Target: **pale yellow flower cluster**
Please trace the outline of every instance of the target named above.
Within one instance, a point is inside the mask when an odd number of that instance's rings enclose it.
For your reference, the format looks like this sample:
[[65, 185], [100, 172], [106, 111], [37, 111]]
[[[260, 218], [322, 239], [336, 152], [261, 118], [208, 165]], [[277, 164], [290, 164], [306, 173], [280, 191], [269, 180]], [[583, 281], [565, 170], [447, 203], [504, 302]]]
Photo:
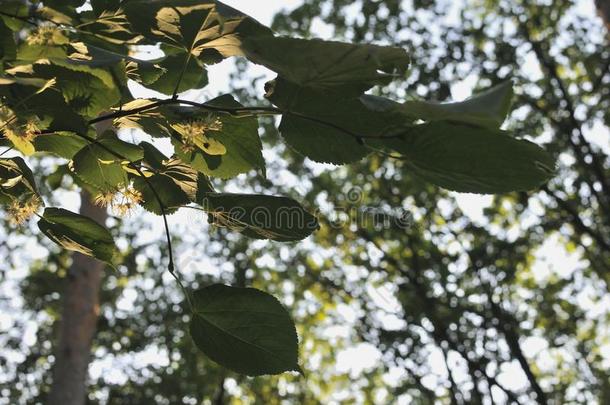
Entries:
[[143, 200], [141, 191], [136, 190], [131, 184], [127, 186], [121, 186], [113, 191], [102, 192], [95, 197], [95, 204], [102, 207], [109, 207], [116, 216], [126, 216]]
[[11, 223], [15, 225], [21, 225], [27, 221], [37, 212], [41, 205], [41, 200], [36, 196], [34, 196], [23, 202], [16, 199], [12, 201], [12, 202], [8, 208], [8, 212], [9, 218]]
[[12, 111], [6, 107], [2, 107], [0, 110], [0, 127], [5, 137], [11, 141], [17, 149], [26, 155], [34, 154], [34, 146], [32, 143], [37, 134], [40, 132], [40, 123], [38, 119], [34, 117], [29, 119], [23, 123], [18, 121]]
[[203, 150], [210, 155], [218, 155], [226, 153], [226, 150], [220, 142], [210, 138], [206, 134], [209, 132], [217, 132], [222, 131], [223, 124], [219, 118], [213, 115], [210, 115], [202, 119], [193, 120], [181, 125], [182, 141], [182, 150], [186, 153], [193, 152], [198, 148]]
[[33, 32], [28, 35], [26, 39], [27, 44], [32, 45], [53, 45], [57, 42], [56, 40], [56, 36], [60, 31], [54, 26], [47, 25], [45, 26], [41, 26]]

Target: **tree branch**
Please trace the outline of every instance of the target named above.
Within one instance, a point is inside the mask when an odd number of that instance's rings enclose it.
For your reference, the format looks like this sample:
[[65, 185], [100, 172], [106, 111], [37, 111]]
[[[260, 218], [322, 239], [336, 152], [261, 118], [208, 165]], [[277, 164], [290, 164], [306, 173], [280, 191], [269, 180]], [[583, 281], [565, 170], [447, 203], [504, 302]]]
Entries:
[[[610, 195], [610, 186], [608, 182], [603, 163], [593, 149], [584, 136], [582, 129], [582, 124], [576, 117], [574, 103], [564, 83], [559, 76], [558, 70], [556, 62], [545, 53], [542, 43], [533, 39], [526, 23], [521, 21], [518, 16], [515, 16], [520, 30], [525, 38], [531, 46], [541, 66], [544, 68], [551, 79], [555, 83], [561, 94], [572, 129], [576, 132], [579, 143], [576, 143], [572, 138], [572, 134], [568, 134], [568, 140], [577, 156], [578, 159], [584, 167], [591, 166], [606, 195]], [[539, 26], [538, 15], [534, 15], [529, 19]], [[583, 154], [587, 154], [591, 157], [592, 163], [588, 165]], [[527, 5], [527, 0], [524, 5]]]
[[515, 319], [510, 315], [494, 301], [492, 296], [488, 294], [489, 296], [489, 301], [493, 312], [500, 322], [500, 326], [503, 332], [510, 350], [515, 355], [529, 382], [533, 390], [536, 394], [536, 399], [539, 404], [548, 404], [548, 399], [546, 393], [543, 391], [531, 369], [527, 360], [519, 344], [519, 338], [515, 331], [508, 326], [509, 322], [516, 326], [517, 323]]

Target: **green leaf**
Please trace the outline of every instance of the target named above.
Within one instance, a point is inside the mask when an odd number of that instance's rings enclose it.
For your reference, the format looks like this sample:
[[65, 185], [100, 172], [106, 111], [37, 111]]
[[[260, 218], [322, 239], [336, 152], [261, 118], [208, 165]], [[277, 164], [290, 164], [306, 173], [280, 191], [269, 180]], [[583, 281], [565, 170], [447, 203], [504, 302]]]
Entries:
[[262, 195], [232, 194], [226, 193], [208, 193], [205, 197], [203, 205], [210, 216], [210, 222], [221, 227], [225, 227], [256, 239], [268, 239], [285, 242], [302, 240], [319, 228], [318, 220], [294, 200], [286, 197]]
[[[0, 94], [14, 101], [14, 111], [19, 118], [25, 116], [30, 117], [34, 115], [46, 123], [50, 121], [46, 129], [54, 131], [70, 131], [76, 133], [86, 133], [87, 129], [85, 119], [71, 108], [66, 102], [62, 94], [56, 90], [55, 85], [56, 82], [54, 78], [48, 79], [39, 79], [32, 77], [5, 77], [0, 79]], [[11, 102], [6, 104], [11, 107]]]
[[38, 193], [34, 177], [32, 172], [23, 159], [18, 156], [13, 158], [0, 158], [0, 203], [8, 203], [15, 198], [22, 199], [28, 199], [34, 196], [38, 195]]
[[199, 89], [205, 87], [208, 83], [208, 79], [207, 72], [199, 60], [189, 57], [188, 54], [181, 53], [174, 55], [169, 55], [160, 60], [155, 61], [162, 71], [155, 80], [151, 80], [147, 83], [141, 83], [150, 89], [169, 95], [173, 94], [179, 81], [181, 81], [177, 89], [177, 94], [192, 89]]
[[0, 61], [5, 60], [15, 60], [17, 50], [13, 31], [6, 25], [2, 19], [0, 19]]
[[[45, 60], [62, 61], [66, 60], [67, 56], [69, 40], [60, 29], [47, 27], [45, 30], [53, 30], [52, 34], [48, 33], [44, 33], [46, 38], [38, 42], [23, 42], [18, 46], [16, 58], [20, 63], [35, 62], [41, 60]], [[30, 38], [44, 34], [30, 33]], [[39, 30], [43, 30], [41, 27]]]
[[509, 113], [513, 96], [513, 90], [511, 81], [507, 81], [474, 96], [462, 102], [440, 104], [422, 101], [409, 101], [404, 103], [400, 109], [408, 116], [426, 121], [453, 121], [471, 124], [491, 129], [495, 129], [500, 127]]
[[[380, 105], [378, 100], [372, 96], [348, 97], [341, 93], [330, 90], [322, 91], [297, 86], [285, 80], [279, 78], [267, 84], [267, 98], [284, 112], [279, 129], [286, 142], [298, 152], [317, 162], [340, 164], [350, 163], [360, 160], [372, 151], [364, 145], [363, 138], [373, 136], [383, 136], [405, 124], [404, 115]], [[376, 110], [370, 108], [374, 103]]]
[[56, 60], [52, 63], [41, 60], [33, 65], [34, 72], [41, 77], [49, 79], [56, 78], [56, 87], [60, 90], [67, 104], [78, 113], [88, 117], [95, 117], [109, 109], [120, 101], [121, 95], [117, 84], [109, 71], [99, 68], [93, 68], [83, 65], [72, 64], [68, 62], [58, 65]]
[[125, 4], [125, 12], [135, 31], [140, 33], [154, 43], [161, 42], [196, 58], [205, 63], [213, 63], [224, 57], [242, 55], [242, 36], [263, 35], [271, 35], [271, 31], [251, 18], [217, 1], [195, 0], [133, 0]]
[[355, 44], [313, 39], [309, 40], [284, 37], [265, 37], [246, 38], [244, 45], [248, 59], [256, 63], [263, 65], [277, 73], [285, 79], [299, 85], [320, 90], [334, 89], [356, 97], [373, 86], [380, 84], [387, 84], [395, 78], [404, 75], [409, 65], [409, 57], [403, 48], [381, 46], [366, 44]]
[[118, 254], [113, 238], [107, 229], [90, 218], [59, 208], [47, 208], [38, 224], [40, 230], [49, 238], [67, 250], [75, 251], [94, 258], [112, 265], [113, 258]]
[[[76, 175], [84, 182], [94, 187], [100, 191], [114, 191], [121, 185], [126, 186], [128, 183], [128, 177], [125, 168], [128, 163], [143, 159], [143, 150], [137, 146], [120, 140], [116, 138], [105, 138], [103, 139], [98, 139], [98, 144], [90, 144], [81, 149], [74, 157], [72, 167]], [[114, 154], [109, 151], [111, 150], [126, 158], [125, 160], [120, 159]]]
[[[167, 160], [163, 159], [160, 163], [162, 167], [157, 167], [157, 172], [144, 179], [140, 177], [134, 177], [134, 188], [142, 193], [142, 201], [140, 205], [149, 211], [158, 215], [162, 215], [162, 211], [156, 196], [158, 196], [162, 203], [166, 214], [171, 214], [177, 211], [181, 207], [187, 205], [192, 202], [201, 203], [203, 196], [206, 193], [213, 191], [212, 187], [207, 178], [176, 158]], [[148, 145], [145, 150], [147, 151], [146, 155], [150, 157], [152, 145]], [[152, 187], [156, 191], [157, 195], [153, 192]]]
[[[115, 119], [113, 122], [113, 126], [119, 129], [138, 129], [143, 131], [153, 137], [170, 137], [172, 134], [172, 130], [168, 121], [174, 114], [172, 110], [168, 108], [159, 107], [152, 109], [148, 109], [144, 111]], [[123, 110], [132, 110], [148, 106], [158, 101], [157, 99], [137, 99], [129, 102], [123, 106]]]
[[[258, 134], [258, 123], [256, 118], [251, 116], [245, 117], [239, 117], [202, 112], [198, 109], [184, 108], [179, 111], [182, 118], [181, 122], [173, 125], [174, 130], [180, 135], [181, 141], [173, 140], [176, 152], [182, 161], [192, 165], [197, 170], [211, 177], [230, 178], [254, 169], [259, 169], [265, 174], [265, 162], [262, 155], [262, 144]], [[213, 142], [224, 147], [225, 153], [217, 154], [197, 146], [193, 148], [185, 148], [181, 142], [190, 136], [191, 122], [213, 122], [217, 119], [221, 124], [216, 126], [216, 130], [206, 131], [204, 144]], [[225, 95], [209, 101], [205, 105], [228, 108], [242, 107], [231, 96]]]
[[[139, 177], [134, 178], [133, 183], [134, 188], [140, 192], [142, 196], [142, 200], [139, 204], [148, 211], [157, 215], [162, 215], [164, 212], [167, 216], [174, 213], [182, 206], [187, 205], [190, 201], [187, 194], [178, 186], [172, 178], [164, 174], [156, 174], [146, 179]], [[164, 211], [161, 208], [157, 196], [163, 205]]]
[[39, 135], [34, 140], [34, 145], [37, 152], [48, 152], [67, 159], [72, 159], [76, 153], [82, 149], [87, 145], [87, 141], [80, 137], [70, 132], [58, 132], [58, 133]]
[[212, 360], [225, 367], [238, 373], [253, 376], [277, 374], [287, 371], [301, 371], [298, 362], [298, 339], [294, 325], [287, 311], [276, 298], [259, 290], [251, 288], [239, 288], [220, 285], [213, 285], [196, 291], [193, 295], [194, 306], [190, 327], [190, 333], [197, 347]]
[[166, 156], [153, 145], [147, 142], [142, 142], [138, 145], [144, 150], [144, 161], [152, 168], [156, 170], [163, 170], [165, 163], [169, 158]]
[[[1, 15], [0, 19], [2, 19], [8, 28], [15, 32], [21, 31], [24, 27], [28, 27], [28, 23], [22, 20], [28, 17], [29, 11], [27, 4], [20, 0], [2, 0], [2, 10], [5, 14]], [[15, 16], [18, 18], [12, 17], [8, 16]]]
[[463, 124], [443, 122], [435, 122], [416, 126], [401, 138], [390, 138], [373, 142], [376, 144], [388, 147], [402, 153], [407, 160], [407, 167], [416, 175], [432, 183], [453, 191], [476, 193], [502, 193], [535, 189], [550, 178], [553, 174], [555, 165], [553, 158], [544, 150], [535, 144], [525, 140], [515, 139], [503, 131], [470, 126]]

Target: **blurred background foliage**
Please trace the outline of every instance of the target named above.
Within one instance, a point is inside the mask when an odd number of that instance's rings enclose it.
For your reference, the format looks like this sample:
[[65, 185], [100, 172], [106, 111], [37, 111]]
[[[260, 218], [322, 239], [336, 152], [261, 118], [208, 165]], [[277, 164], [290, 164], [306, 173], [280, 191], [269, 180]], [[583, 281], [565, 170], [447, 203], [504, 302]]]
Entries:
[[[322, 230], [298, 245], [251, 240], [213, 228], [194, 212], [174, 216], [172, 228], [180, 250], [178, 266], [193, 288], [216, 281], [262, 288], [276, 296], [288, 307], [298, 326], [305, 377], [289, 375], [251, 379], [227, 373], [197, 352], [188, 335], [180, 293], [164, 272], [164, 244], [149, 235], [160, 235], [156, 226], [135, 216], [112, 222], [125, 256], [124, 265], [106, 273], [91, 369], [90, 404], [353, 404], [506, 404], [610, 404], [610, 295], [608, 289], [610, 262], [610, 49], [603, 21], [591, 12], [595, 1], [575, 1], [308, 0], [302, 6], [275, 16], [273, 27], [277, 32], [403, 46], [411, 51], [413, 62], [409, 77], [386, 91], [404, 99], [419, 98], [448, 101], [457, 93], [485, 88], [509, 78], [514, 81], [517, 94], [508, 127], [542, 145], [559, 158], [558, 174], [550, 184], [534, 192], [482, 198], [447, 192], [412, 178], [401, 162], [379, 154], [342, 168], [313, 164], [279, 143], [272, 120], [262, 120], [262, 136], [270, 162], [267, 179], [241, 176], [224, 189], [262, 190], [291, 195], [320, 209]], [[0, 325], [0, 404], [43, 403], [49, 387], [61, 292], [70, 256], [40, 242], [29, 228], [17, 237], [0, 236], [0, 309], [10, 315]], [[260, 78], [248, 79], [246, 64], [239, 61], [231, 82], [245, 104], [260, 103]], [[386, 218], [401, 209], [409, 214], [408, 224], [391, 220], [381, 224], [365, 207]], [[50, 251], [31, 261], [32, 252], [43, 247]]]

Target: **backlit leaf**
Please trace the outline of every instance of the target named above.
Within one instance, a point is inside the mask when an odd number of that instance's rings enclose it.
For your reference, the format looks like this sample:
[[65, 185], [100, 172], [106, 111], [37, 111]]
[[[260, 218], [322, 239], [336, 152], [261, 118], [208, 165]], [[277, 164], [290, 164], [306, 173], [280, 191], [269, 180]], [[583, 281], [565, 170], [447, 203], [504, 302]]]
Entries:
[[297, 151], [315, 161], [336, 164], [343, 164], [357, 161], [372, 152], [364, 145], [363, 138], [382, 136], [402, 126], [406, 121], [403, 115], [396, 111], [382, 111], [381, 106], [376, 105], [377, 111], [369, 107], [373, 102], [369, 96], [349, 97], [341, 93], [329, 90], [319, 91], [309, 88], [299, 87], [285, 80], [279, 78], [267, 85], [267, 98], [285, 112], [282, 119], [279, 129], [286, 142]]
[[44, 212], [43, 216], [38, 223], [40, 230], [49, 238], [67, 250], [76, 251], [112, 265], [113, 259], [118, 252], [112, 237], [107, 229], [90, 218], [59, 208], [47, 208]]
[[[84, 182], [94, 187], [100, 191], [115, 191], [120, 185], [124, 186], [128, 184], [128, 176], [125, 167], [129, 162], [133, 162], [143, 158], [143, 150], [137, 146], [120, 140], [116, 138], [98, 139], [98, 144], [90, 144], [84, 147], [74, 156], [73, 163], [73, 169], [76, 175]], [[126, 158], [125, 161], [109, 151], [113, 151]]]
[[[258, 133], [258, 123], [256, 118], [251, 116], [238, 117], [225, 114], [208, 113], [197, 109], [181, 109], [182, 122], [172, 126], [183, 138], [193, 135], [201, 139], [194, 141], [194, 148], [189, 148], [174, 139], [177, 154], [181, 160], [192, 165], [196, 169], [211, 177], [230, 178], [253, 169], [260, 169], [264, 174], [265, 164], [262, 154], [262, 145]], [[230, 96], [222, 96], [205, 103], [211, 106], [230, 108], [242, 107]], [[209, 130], [202, 134], [191, 134], [193, 127], [208, 126], [207, 122], [214, 126], [214, 130]], [[204, 142], [203, 138], [204, 134], [209, 142]]]

